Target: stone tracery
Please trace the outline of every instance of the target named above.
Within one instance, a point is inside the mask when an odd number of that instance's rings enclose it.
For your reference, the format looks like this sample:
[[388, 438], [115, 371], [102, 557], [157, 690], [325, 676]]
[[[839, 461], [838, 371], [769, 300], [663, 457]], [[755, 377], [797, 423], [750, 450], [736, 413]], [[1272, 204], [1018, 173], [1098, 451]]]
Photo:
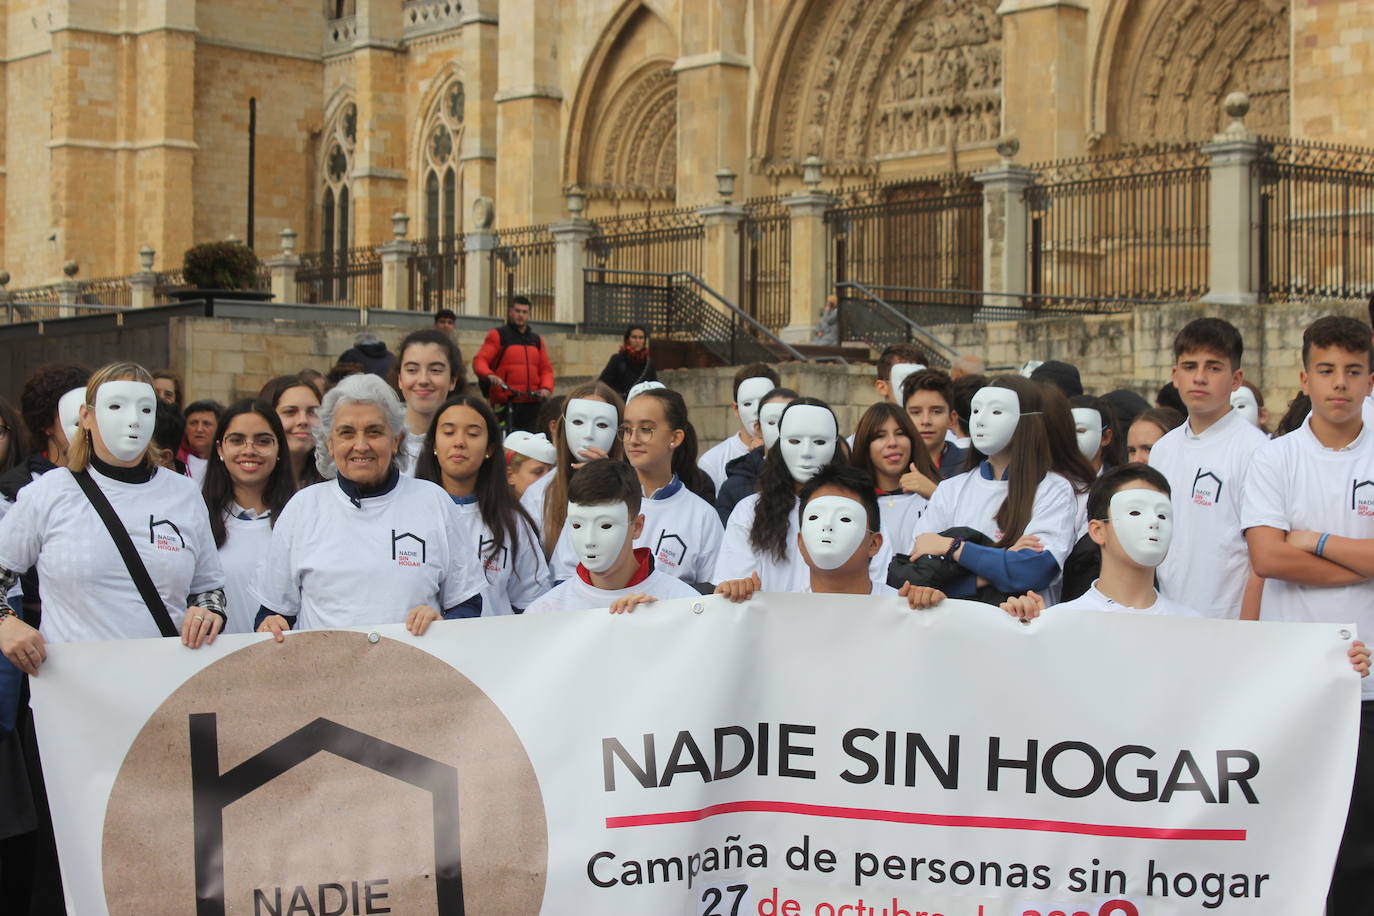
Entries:
[[578, 181], [590, 196], [617, 199], [673, 199], [676, 180], [677, 106], [676, 81], [669, 62], [658, 60], [634, 73], [612, 94], [600, 120], [604, 127], [599, 133], [600, 142], [592, 148], [589, 162]]

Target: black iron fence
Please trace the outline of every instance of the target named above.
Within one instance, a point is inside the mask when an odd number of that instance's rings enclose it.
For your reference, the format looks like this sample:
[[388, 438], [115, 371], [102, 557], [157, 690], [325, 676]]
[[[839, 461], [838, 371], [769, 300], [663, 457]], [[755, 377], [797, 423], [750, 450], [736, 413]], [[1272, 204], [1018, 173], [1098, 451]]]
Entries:
[[851, 281], [874, 285], [961, 289], [977, 289], [982, 287], [983, 233], [983, 197], [981, 188], [967, 174], [955, 173], [917, 182], [890, 182], [839, 192], [840, 204], [827, 212], [828, 274], [831, 285]]
[[78, 300], [81, 304], [132, 307], [132, 288], [128, 277], [114, 277], [82, 282]]
[[596, 220], [594, 233], [586, 243], [589, 264], [597, 268], [667, 273], [682, 271], [700, 274], [704, 263], [704, 222], [693, 207], [671, 210], [650, 211], [633, 215]]
[[788, 324], [791, 318], [791, 224], [789, 212], [779, 197], [752, 199], [745, 203], [746, 214], [738, 225], [739, 241], [740, 286], [737, 298], [738, 305], [748, 314], [767, 327], [776, 330]]
[[432, 312], [447, 308], [455, 312], [461, 311], [465, 293], [465, 278], [464, 235], [421, 240], [417, 243], [415, 254], [408, 259], [409, 297], [407, 309]]
[[382, 267], [380, 257], [376, 249], [371, 247], [356, 247], [340, 251], [309, 253], [303, 255], [295, 277], [295, 302], [309, 304], [338, 304], [361, 308], [377, 308], [382, 306]]
[[1252, 177], [1258, 188], [1254, 227], [1258, 235], [1257, 288], [1262, 299], [1273, 301], [1313, 297], [1364, 298], [1374, 292], [1374, 150], [1265, 138], [1263, 155], [1253, 166]]
[[1036, 165], [1037, 182], [1026, 189], [1028, 258], [1027, 290], [1053, 296], [1182, 299], [1196, 298], [1209, 288], [1210, 160], [1197, 143]]
[[539, 321], [552, 321], [555, 313], [555, 281], [556, 261], [555, 242], [546, 225], [497, 230], [497, 247], [491, 252], [492, 298], [488, 306], [488, 314], [505, 317], [510, 301], [516, 296], [524, 296], [531, 301], [533, 319]]

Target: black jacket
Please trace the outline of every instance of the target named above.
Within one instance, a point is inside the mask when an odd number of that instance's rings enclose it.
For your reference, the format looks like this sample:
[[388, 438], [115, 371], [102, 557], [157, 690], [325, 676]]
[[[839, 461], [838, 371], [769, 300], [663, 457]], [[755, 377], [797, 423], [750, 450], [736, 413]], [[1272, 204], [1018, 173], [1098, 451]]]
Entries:
[[760, 447], [730, 461], [726, 466], [726, 479], [720, 487], [715, 500], [715, 506], [723, 524], [728, 524], [729, 516], [737, 504], [745, 498], [757, 491], [757, 482], [761, 471], [764, 458], [764, 450]]
[[383, 341], [371, 341], [356, 345], [343, 353], [338, 360], [342, 363], [353, 363], [361, 365], [366, 372], [388, 379], [397, 361], [396, 355], [390, 352]]
[[656, 381], [657, 377], [651, 357], [647, 356], [642, 364], [632, 360], [623, 352], [617, 352], [611, 356], [598, 379], [614, 389], [624, 399], [635, 385], [641, 382]]

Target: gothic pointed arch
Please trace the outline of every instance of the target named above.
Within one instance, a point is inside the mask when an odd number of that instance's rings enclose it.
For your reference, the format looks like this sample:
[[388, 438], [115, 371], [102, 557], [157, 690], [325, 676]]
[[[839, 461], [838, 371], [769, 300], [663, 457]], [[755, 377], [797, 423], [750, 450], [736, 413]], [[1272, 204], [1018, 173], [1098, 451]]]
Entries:
[[446, 68], [433, 82], [420, 108], [422, 115], [412, 136], [412, 153], [418, 185], [418, 231], [423, 240], [453, 239], [462, 233], [462, 177], [461, 154], [465, 137], [466, 87], [457, 68]]
[[1285, 0], [1117, 0], [1108, 7], [1094, 67], [1090, 145], [1117, 147], [1203, 140], [1220, 131], [1228, 121], [1221, 106], [1227, 94], [1242, 90], [1252, 98], [1246, 125], [1257, 133], [1283, 135], [1290, 133], [1289, 101], [1291, 42], [1289, 3]]
[[801, 162], [812, 154], [820, 157], [831, 175], [874, 174], [880, 161], [993, 145], [1001, 133], [1002, 29], [995, 0], [809, 0], [786, 20], [766, 60], [756, 111], [760, 113], [755, 125], [756, 168], [771, 176], [800, 173]]
[[589, 60], [574, 105], [576, 130], [570, 132], [566, 171], [567, 181], [580, 185], [591, 199], [671, 201], [675, 198], [677, 158], [677, 88], [673, 65], [677, 57], [677, 38], [667, 22], [643, 2], [630, 2], [614, 16]]
[[358, 128], [357, 106], [350, 91], [335, 94], [326, 110], [327, 116], [318, 146], [316, 199], [319, 222], [318, 250], [328, 257], [339, 256], [351, 246], [352, 236], [351, 183]]

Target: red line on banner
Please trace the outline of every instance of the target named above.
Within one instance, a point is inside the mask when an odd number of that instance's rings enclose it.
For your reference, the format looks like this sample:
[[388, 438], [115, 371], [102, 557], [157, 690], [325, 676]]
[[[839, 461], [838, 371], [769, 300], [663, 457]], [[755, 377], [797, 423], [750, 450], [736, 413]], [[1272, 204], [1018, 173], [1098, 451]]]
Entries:
[[1138, 827], [1013, 818], [934, 814], [769, 801], [736, 801], [693, 810], [606, 818], [607, 829], [695, 822], [719, 815], [750, 812], [797, 814], [812, 816], [934, 826], [1036, 831], [1140, 839], [1233, 841], [1246, 841], [1247, 833], [1242, 829], [1203, 829]]

